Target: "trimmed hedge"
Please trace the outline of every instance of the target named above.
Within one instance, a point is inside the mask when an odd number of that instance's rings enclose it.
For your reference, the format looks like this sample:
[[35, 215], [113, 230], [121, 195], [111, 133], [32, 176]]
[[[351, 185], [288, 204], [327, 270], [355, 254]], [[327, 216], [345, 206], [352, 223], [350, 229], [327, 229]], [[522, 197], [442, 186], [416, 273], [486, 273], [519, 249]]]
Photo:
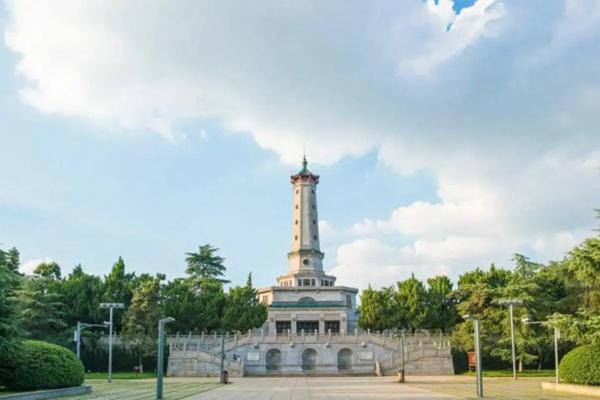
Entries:
[[559, 374], [563, 381], [567, 383], [589, 385], [600, 385], [600, 345], [584, 345], [574, 349], [565, 355], [561, 361], [559, 367]]
[[47, 389], [78, 386], [84, 382], [84, 370], [82, 364], [71, 351], [61, 346], [39, 341], [25, 341], [21, 348], [10, 362], [10, 375], [5, 383], [9, 388], [21, 390]]

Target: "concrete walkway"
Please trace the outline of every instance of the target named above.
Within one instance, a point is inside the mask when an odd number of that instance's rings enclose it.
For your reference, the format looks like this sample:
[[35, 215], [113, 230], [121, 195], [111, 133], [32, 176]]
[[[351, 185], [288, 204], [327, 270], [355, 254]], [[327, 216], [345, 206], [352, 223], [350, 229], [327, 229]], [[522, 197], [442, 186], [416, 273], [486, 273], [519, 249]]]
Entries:
[[300, 400], [317, 399], [321, 400], [340, 399], [417, 399], [423, 400], [450, 399], [456, 398], [450, 396], [433, 392], [425, 389], [398, 383], [391, 377], [290, 377], [288, 378], [252, 378], [234, 379], [233, 383], [189, 398], [196, 400]]

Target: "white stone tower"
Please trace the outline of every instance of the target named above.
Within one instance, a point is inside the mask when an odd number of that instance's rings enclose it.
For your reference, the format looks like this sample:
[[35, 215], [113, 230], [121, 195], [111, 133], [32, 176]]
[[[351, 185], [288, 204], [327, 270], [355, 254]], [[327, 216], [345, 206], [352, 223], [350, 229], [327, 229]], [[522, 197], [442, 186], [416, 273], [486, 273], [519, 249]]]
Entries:
[[323, 261], [324, 255], [320, 249], [320, 241], [318, 225], [318, 214], [316, 188], [320, 178], [308, 170], [306, 157], [304, 157], [301, 170], [290, 178], [293, 186], [292, 239], [291, 250], [288, 254], [288, 271], [287, 275], [279, 277], [278, 281], [281, 286], [334, 286], [335, 277], [325, 275], [323, 271]]
[[319, 176], [311, 173], [307, 168], [306, 156], [303, 159], [303, 168], [298, 174], [291, 176], [291, 182], [293, 186], [293, 209], [292, 232], [292, 243], [291, 250], [288, 254], [289, 267], [288, 274], [295, 274], [301, 271], [323, 271], [322, 260], [324, 256], [320, 249], [320, 241], [318, 229], [318, 214], [317, 209], [316, 186], [319, 181]]

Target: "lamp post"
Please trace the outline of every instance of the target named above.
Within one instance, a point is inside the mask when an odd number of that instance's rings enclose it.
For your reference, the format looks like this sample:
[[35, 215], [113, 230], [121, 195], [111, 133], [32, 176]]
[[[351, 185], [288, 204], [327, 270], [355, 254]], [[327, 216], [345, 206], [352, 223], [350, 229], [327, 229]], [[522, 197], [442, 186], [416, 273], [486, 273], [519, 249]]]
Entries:
[[78, 359], [81, 359], [81, 353], [80, 349], [81, 343], [81, 331], [89, 327], [104, 327], [104, 328], [108, 327], [108, 324], [97, 324], [83, 323], [79, 321], [77, 323], [77, 327], [75, 333], [76, 350], [76, 354]]
[[523, 305], [523, 301], [519, 299], [506, 299], [502, 300], [498, 300], [498, 304], [503, 305], [508, 305], [509, 307], [510, 322], [511, 334], [511, 345], [512, 355], [513, 377], [515, 381], [517, 379], [516, 360], [515, 339], [514, 328], [514, 324], [513, 307], [516, 305]]
[[401, 338], [400, 336], [401, 344], [401, 380], [400, 380], [403, 384], [405, 381], [405, 331], [406, 330], [402, 329]]
[[[559, 382], [559, 360], [558, 341], [560, 338], [560, 331], [558, 327], [554, 325], [553, 329], [554, 333], [554, 347], [555, 369], [555, 383], [558, 384]], [[543, 325], [547, 323], [547, 321], [530, 321], [527, 317], [521, 320], [524, 324], [531, 325]]]
[[172, 317], [165, 317], [167, 318], [160, 319], [158, 325], [158, 341], [157, 374], [157, 399], [163, 399], [163, 381], [164, 347], [164, 326], [168, 323], [174, 322], [176, 320]]
[[224, 370], [225, 346], [225, 333], [223, 329], [221, 332], [221, 339], [220, 360], [220, 383], [222, 384], [226, 384], [227, 382], [227, 378], [226, 380]]
[[122, 303], [100, 303], [100, 308], [104, 309], [109, 308], [109, 323], [105, 322], [109, 327], [109, 350], [108, 371], [108, 382], [111, 383], [112, 381], [112, 357], [113, 323], [113, 309], [124, 309], [125, 305]]
[[472, 320], [474, 323], [474, 344], [476, 355], [476, 379], [477, 395], [479, 398], [483, 397], [483, 390], [482, 371], [481, 356], [480, 333], [480, 320], [478, 317], [467, 314], [462, 316], [463, 319], [468, 320]]

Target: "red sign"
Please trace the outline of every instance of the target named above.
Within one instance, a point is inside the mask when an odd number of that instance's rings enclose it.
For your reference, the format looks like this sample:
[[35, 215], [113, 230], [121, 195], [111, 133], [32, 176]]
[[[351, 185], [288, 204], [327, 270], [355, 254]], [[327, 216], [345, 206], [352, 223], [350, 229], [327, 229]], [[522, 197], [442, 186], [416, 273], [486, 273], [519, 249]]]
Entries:
[[471, 367], [476, 368], [476, 353], [473, 351], [467, 353], [468, 359], [468, 365], [469, 369]]

